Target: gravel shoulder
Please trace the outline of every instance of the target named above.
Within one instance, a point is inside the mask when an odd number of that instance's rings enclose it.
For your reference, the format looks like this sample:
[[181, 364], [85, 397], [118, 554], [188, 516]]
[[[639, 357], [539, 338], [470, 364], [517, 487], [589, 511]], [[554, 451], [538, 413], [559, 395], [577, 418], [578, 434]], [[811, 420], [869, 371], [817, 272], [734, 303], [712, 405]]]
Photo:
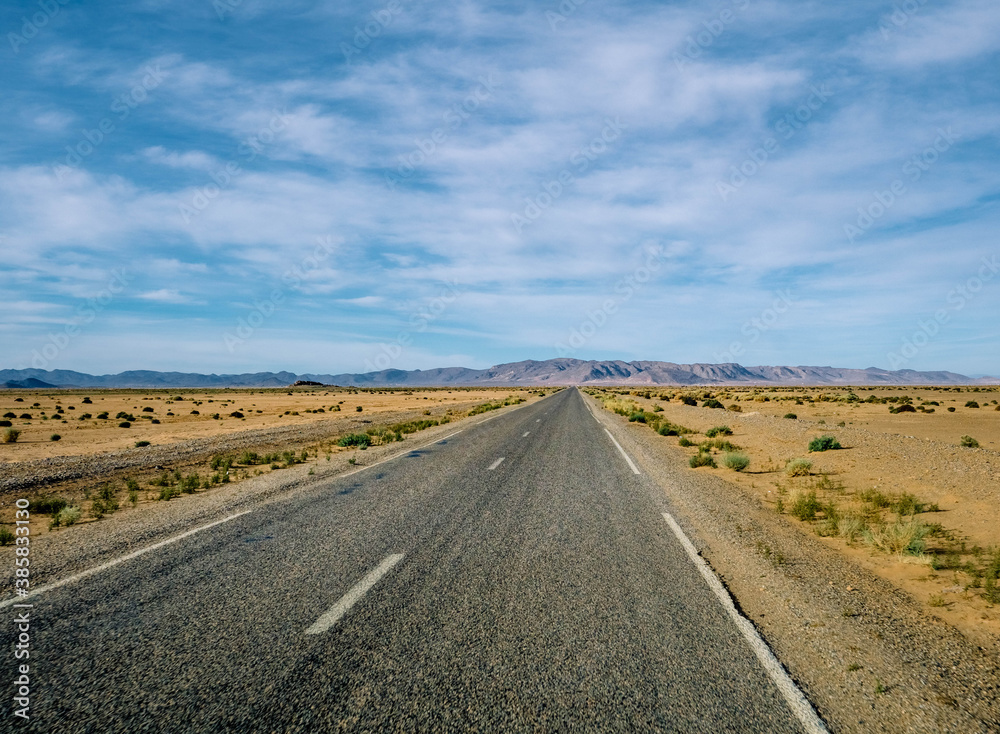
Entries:
[[645, 427], [603, 410], [601, 404], [588, 396], [595, 412], [644, 471], [660, 485], [695, 544], [727, 585], [745, 615], [753, 622], [835, 732], [994, 732], [1000, 730], [1000, 645], [988, 640], [970, 641], [956, 629], [930, 613], [917, 600], [775, 513], [757, 492], [710, 473], [698, 473], [687, 468], [688, 454]]

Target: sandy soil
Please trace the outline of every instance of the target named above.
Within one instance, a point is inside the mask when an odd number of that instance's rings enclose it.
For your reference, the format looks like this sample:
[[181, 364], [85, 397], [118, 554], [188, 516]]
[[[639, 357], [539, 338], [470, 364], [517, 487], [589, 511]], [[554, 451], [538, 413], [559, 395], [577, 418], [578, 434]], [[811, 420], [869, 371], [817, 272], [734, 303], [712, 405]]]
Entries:
[[[476, 389], [368, 390], [291, 388], [246, 390], [124, 390], [112, 391], [84, 390], [0, 391], [0, 415], [12, 413], [17, 417], [8, 419], [21, 434], [16, 443], [0, 443], [0, 462], [91, 454], [129, 448], [142, 439], [157, 445], [253, 429], [306, 424], [321, 418], [333, 421], [358, 417], [358, 413], [377, 422], [379, 414], [423, 408], [440, 417], [450, 408], [502, 398], [515, 391], [507, 389]], [[119, 427], [122, 411], [136, 418], [127, 429]], [[62, 437], [57, 442], [50, 439], [54, 433]], [[243, 413], [243, 418], [230, 416], [233, 412]], [[106, 411], [108, 419], [96, 418]]]
[[[725, 437], [751, 458], [749, 469], [739, 473], [722, 467], [691, 470], [711, 474], [751, 489], [777, 511], [779, 498], [786, 504], [798, 493], [814, 490], [821, 502], [834, 502], [841, 511], [863, 508], [859, 493], [873, 488], [891, 497], [909, 493], [927, 505], [936, 504], [940, 511], [918, 514], [920, 521], [940, 525], [944, 536], [928, 538], [926, 553], [917, 556], [879, 553], [858, 539], [850, 543], [839, 537], [826, 537], [822, 541], [932, 607], [934, 613], [972, 637], [1000, 638], [1000, 608], [985, 601], [965, 567], [980, 564], [1000, 543], [1000, 411], [996, 411], [1000, 388], [905, 388], [853, 389], [860, 399], [909, 397], [914, 406], [936, 401], [922, 412], [890, 414], [889, 409], [900, 404], [819, 401], [820, 394], [835, 400], [851, 393], [850, 388], [761, 390], [661, 389], [618, 391], [643, 408], [675, 423], [699, 432], [687, 438], [698, 444], [705, 440], [704, 432], [715, 426], [729, 425], [734, 435]], [[814, 464], [810, 476], [789, 478], [784, 469], [789, 459], [806, 458]], [[844, 449], [809, 453], [810, 440], [832, 434]], [[742, 412], [700, 407], [709, 394], [727, 406], [739, 406]], [[819, 524], [797, 521], [786, 513], [782, 516], [805, 532], [816, 532]], [[961, 436], [975, 437], [982, 448], [960, 447]], [[699, 398], [699, 407], [686, 406], [679, 401], [681, 394]], [[883, 511], [887, 522], [895, 518], [890, 511]], [[678, 437], [663, 437], [676, 446]], [[981, 408], [964, 407], [975, 400]], [[794, 412], [796, 419], [782, 417]], [[686, 449], [693, 456], [697, 447]]]

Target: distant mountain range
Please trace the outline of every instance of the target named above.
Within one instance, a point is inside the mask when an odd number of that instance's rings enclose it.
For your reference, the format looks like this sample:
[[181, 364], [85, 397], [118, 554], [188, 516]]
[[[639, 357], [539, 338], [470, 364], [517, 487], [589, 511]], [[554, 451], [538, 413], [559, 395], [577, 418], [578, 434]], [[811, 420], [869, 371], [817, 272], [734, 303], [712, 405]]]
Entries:
[[97, 376], [68, 370], [0, 370], [0, 383], [5, 388], [87, 387], [100, 388], [164, 388], [285, 387], [299, 381], [354, 387], [441, 386], [643, 385], [850, 385], [865, 386], [888, 385], [971, 385], [1000, 384], [1000, 379], [991, 377], [975, 378], [947, 371], [884, 370], [872, 367], [859, 369], [807, 366], [790, 367], [772, 366], [745, 367], [738, 364], [680, 364], [656, 361], [585, 360], [559, 358], [543, 361], [530, 360], [498, 365], [483, 370], [455, 367], [408, 371], [391, 369], [360, 374], [296, 374], [288, 372], [266, 372], [242, 374], [208, 374], [148, 371], [133, 371]]

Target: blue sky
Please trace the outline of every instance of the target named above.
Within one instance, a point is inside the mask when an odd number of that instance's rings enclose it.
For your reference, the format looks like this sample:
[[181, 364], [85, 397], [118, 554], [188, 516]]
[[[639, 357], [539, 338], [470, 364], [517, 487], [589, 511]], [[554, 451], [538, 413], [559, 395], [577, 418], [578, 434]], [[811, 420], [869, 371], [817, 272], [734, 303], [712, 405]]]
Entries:
[[992, 0], [857, 2], [725, 0], [721, 2], [507, 2], [380, 0], [376, 2], [142, 1], [125, 3], [7, 2], [0, 14], [4, 144], [0, 150], [0, 281], [5, 303], [0, 328], [0, 366], [111, 372], [122, 370], [357, 372], [380, 368], [479, 367], [527, 358], [578, 357], [954, 370], [974, 375], [1000, 373], [1000, 94], [1000, 7]]

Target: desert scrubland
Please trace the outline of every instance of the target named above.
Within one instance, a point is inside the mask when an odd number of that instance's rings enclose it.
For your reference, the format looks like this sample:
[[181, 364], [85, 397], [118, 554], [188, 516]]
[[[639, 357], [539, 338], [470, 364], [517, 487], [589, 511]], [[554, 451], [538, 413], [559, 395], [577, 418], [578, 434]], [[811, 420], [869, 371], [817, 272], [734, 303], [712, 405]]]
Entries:
[[1000, 638], [1000, 394], [997, 387], [926, 387], [760, 388], [608, 388], [587, 390], [608, 408], [661, 434], [664, 445], [679, 446], [688, 452], [691, 471], [715, 474], [758, 496], [760, 502], [804, 531], [820, 536], [830, 546], [921, 600], [934, 614], [972, 637]]

